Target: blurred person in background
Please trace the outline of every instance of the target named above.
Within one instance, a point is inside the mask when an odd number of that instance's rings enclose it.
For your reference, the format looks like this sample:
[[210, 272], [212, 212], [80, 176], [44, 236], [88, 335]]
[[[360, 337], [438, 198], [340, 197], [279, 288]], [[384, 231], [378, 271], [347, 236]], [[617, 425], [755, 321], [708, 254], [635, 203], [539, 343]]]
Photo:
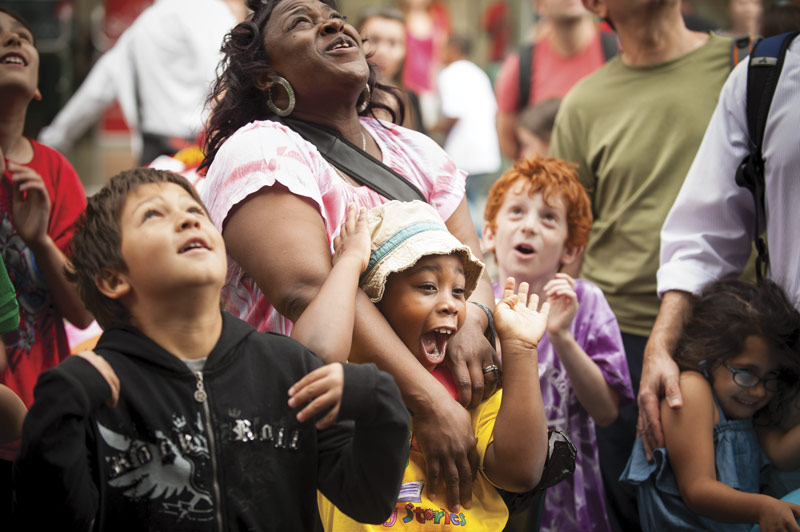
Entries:
[[481, 68], [469, 60], [472, 48], [472, 41], [464, 35], [454, 35], [449, 40], [444, 50], [443, 59], [444, 68], [439, 75], [437, 83], [441, 105], [441, 118], [431, 131], [445, 134], [444, 148], [459, 168], [467, 173], [466, 194], [471, 216], [477, 232], [481, 231], [483, 224], [483, 204], [501, 164], [497, 135], [494, 126], [497, 107], [489, 77]]
[[[536, 0], [532, 5], [543, 21], [534, 46], [522, 47], [520, 51], [509, 55], [502, 66], [495, 83], [498, 109], [496, 126], [502, 155], [514, 161], [520, 154], [520, 145], [515, 133], [519, 113], [527, 106], [552, 98], [562, 98], [575, 83], [601, 66], [608, 58], [616, 53], [616, 39], [613, 35], [601, 33], [592, 14], [585, 9], [580, 0]], [[520, 72], [523, 64], [527, 64], [530, 81], [520, 83]], [[520, 94], [522, 87], [528, 87], [528, 94]], [[520, 59], [522, 53], [527, 57]]]
[[436, 87], [436, 77], [441, 67], [442, 54], [449, 37], [451, 28], [449, 14], [443, 4], [436, 0], [398, 0], [398, 5], [403, 13], [406, 23], [406, 35], [407, 57], [403, 71], [403, 84], [418, 94], [420, 98], [423, 119], [426, 127], [430, 127], [436, 122], [437, 114]]
[[238, 21], [243, 20], [247, 12], [242, 0], [158, 0], [147, 8], [120, 37], [114, 46], [100, 58], [82, 84], [49, 126], [43, 129], [39, 137], [40, 141], [61, 151], [68, 151], [86, 130], [97, 122], [105, 110], [115, 101], [119, 102], [127, 125], [137, 133], [133, 140], [133, 148], [143, 166], [162, 154], [171, 155], [193, 142], [203, 127], [205, 101], [222, 55], [220, 50], [224, 36]]
[[[368, 59], [376, 68], [381, 82], [401, 89], [405, 107], [405, 114], [401, 125], [413, 129], [424, 132], [418, 95], [412, 90], [403, 86], [402, 75], [407, 53], [405, 29], [405, 20], [401, 11], [393, 8], [371, 7], [363, 11], [357, 28], [361, 36]], [[387, 112], [385, 117], [379, 111], [378, 118], [390, 119]], [[388, 106], [393, 104], [394, 100], [390, 98], [385, 102]], [[374, 96], [381, 97], [382, 93]]]

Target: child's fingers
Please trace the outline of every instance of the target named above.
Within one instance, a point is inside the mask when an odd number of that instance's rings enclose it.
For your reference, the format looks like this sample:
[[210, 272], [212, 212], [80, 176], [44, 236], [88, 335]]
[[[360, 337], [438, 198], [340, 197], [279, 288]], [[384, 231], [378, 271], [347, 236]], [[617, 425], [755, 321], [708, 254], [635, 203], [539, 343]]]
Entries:
[[576, 284], [576, 282], [574, 278], [568, 274], [563, 272], [558, 272], [554, 277], [558, 279], [566, 281], [569, 285], [574, 287]]
[[550, 310], [551, 306], [550, 302], [546, 301], [542, 304], [541, 310], [540, 308], [539, 313], [546, 319], [549, 315]]
[[505, 282], [503, 293], [503, 298], [505, 298], [512, 295], [514, 292], [515, 281], [513, 277], [508, 277]]
[[316, 381], [321, 379], [330, 371], [329, 366], [323, 366], [310, 372], [289, 388], [288, 392], [289, 396], [293, 398], [303, 390]]
[[333, 406], [328, 412], [328, 413], [316, 422], [315, 426], [317, 430], [323, 430], [327, 428], [335, 423], [338, 417], [340, 402], [337, 401]]
[[538, 309], [539, 301], [539, 296], [536, 294], [531, 294], [529, 300], [527, 304], [527, 307], [531, 309], [536, 310]]
[[358, 232], [363, 231], [368, 232], [368, 223], [367, 210], [363, 208], [359, 208], [356, 221], [356, 231]]
[[[521, 282], [518, 288], [519, 303], [523, 306], [526, 306], [528, 302], [529, 283], [525, 282]], [[535, 294], [530, 296], [535, 298]]]
[[[332, 423], [338, 415], [338, 410], [340, 395], [328, 390], [322, 394], [315, 398], [309, 403], [298, 413], [296, 417], [298, 421], [303, 422], [310, 419], [327, 410], [333, 408], [335, 412], [332, 419], [328, 424]], [[320, 428], [318, 421], [317, 428]], [[330, 412], [328, 412], [327, 417]]]

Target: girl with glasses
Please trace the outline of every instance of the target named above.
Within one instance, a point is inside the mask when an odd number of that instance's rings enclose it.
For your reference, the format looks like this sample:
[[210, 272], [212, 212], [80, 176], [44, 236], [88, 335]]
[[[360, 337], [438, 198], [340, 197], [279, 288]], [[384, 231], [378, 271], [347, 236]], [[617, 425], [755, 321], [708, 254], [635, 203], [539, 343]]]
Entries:
[[800, 316], [777, 285], [767, 282], [757, 286], [739, 281], [724, 281], [711, 284], [695, 302], [675, 358], [680, 370], [680, 389], [684, 399], [682, 408], [672, 409], [662, 400], [661, 410], [665, 447], [655, 451], [652, 463], [647, 462], [641, 440], [637, 440], [621, 480], [636, 487], [640, 518], [644, 530], [679, 530], [748, 531], [755, 522], [765, 531], [789, 530], [799, 531], [800, 506], [759, 493], [759, 474], [769, 461], [761, 450], [755, 427], [776, 424], [796, 390], [800, 326]]

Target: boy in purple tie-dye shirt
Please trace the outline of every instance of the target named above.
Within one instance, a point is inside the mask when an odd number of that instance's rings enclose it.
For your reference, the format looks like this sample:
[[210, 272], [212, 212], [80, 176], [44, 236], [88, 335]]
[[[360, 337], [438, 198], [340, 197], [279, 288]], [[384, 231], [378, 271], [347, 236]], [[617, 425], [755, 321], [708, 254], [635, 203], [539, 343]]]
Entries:
[[[518, 283], [529, 282], [531, 292], [552, 303], [546, 333], [539, 343], [539, 376], [548, 425], [563, 430], [579, 449], [574, 476], [548, 490], [541, 525], [541, 531], [609, 531], [610, 527], [606, 513], [594, 425], [605, 426], [616, 420], [620, 403], [633, 400], [632, 387], [617, 321], [600, 289], [586, 280], [576, 280], [561, 270], [577, 261], [587, 240], [592, 220], [590, 202], [571, 165], [559, 160], [538, 157], [519, 161], [499, 178], [490, 191], [485, 213], [484, 244], [494, 253], [500, 279], [514, 277]], [[496, 285], [495, 289], [497, 298], [503, 288]]]

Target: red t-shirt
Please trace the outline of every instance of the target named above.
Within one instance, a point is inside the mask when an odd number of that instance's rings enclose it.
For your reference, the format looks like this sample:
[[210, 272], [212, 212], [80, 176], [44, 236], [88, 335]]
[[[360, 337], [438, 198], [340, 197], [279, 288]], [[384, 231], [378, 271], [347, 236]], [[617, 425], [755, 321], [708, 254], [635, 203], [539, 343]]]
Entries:
[[[15, 391], [29, 408], [33, 401], [33, 389], [40, 374], [66, 358], [70, 354], [61, 315], [55, 307], [43, 276], [35, 262], [33, 254], [18, 234], [13, 222], [11, 204], [12, 190], [10, 173], [6, 170], [0, 185], [0, 249], [10, 278], [16, 290], [20, 311], [19, 330], [3, 335], [8, 365], [0, 375], [0, 382]], [[31, 139], [34, 152], [32, 161], [25, 165], [36, 171], [43, 179], [51, 201], [50, 216], [48, 233], [59, 249], [66, 253], [73, 232], [75, 222], [86, 206], [86, 201], [84, 189], [73, 167], [60, 153]], [[0, 458], [9, 460], [14, 458], [12, 453], [9, 457], [8, 447], [0, 446]]]
[[[548, 38], [544, 38], [535, 45], [534, 50], [531, 90], [528, 100], [529, 106], [550, 98], [562, 98], [578, 81], [604, 64], [604, 58], [600, 35], [598, 31], [596, 36], [584, 50], [574, 56], [562, 57], [555, 53]], [[507, 57], [501, 68], [495, 83], [495, 89], [499, 111], [507, 113], [516, 113], [519, 89], [519, 55], [515, 53]]]

